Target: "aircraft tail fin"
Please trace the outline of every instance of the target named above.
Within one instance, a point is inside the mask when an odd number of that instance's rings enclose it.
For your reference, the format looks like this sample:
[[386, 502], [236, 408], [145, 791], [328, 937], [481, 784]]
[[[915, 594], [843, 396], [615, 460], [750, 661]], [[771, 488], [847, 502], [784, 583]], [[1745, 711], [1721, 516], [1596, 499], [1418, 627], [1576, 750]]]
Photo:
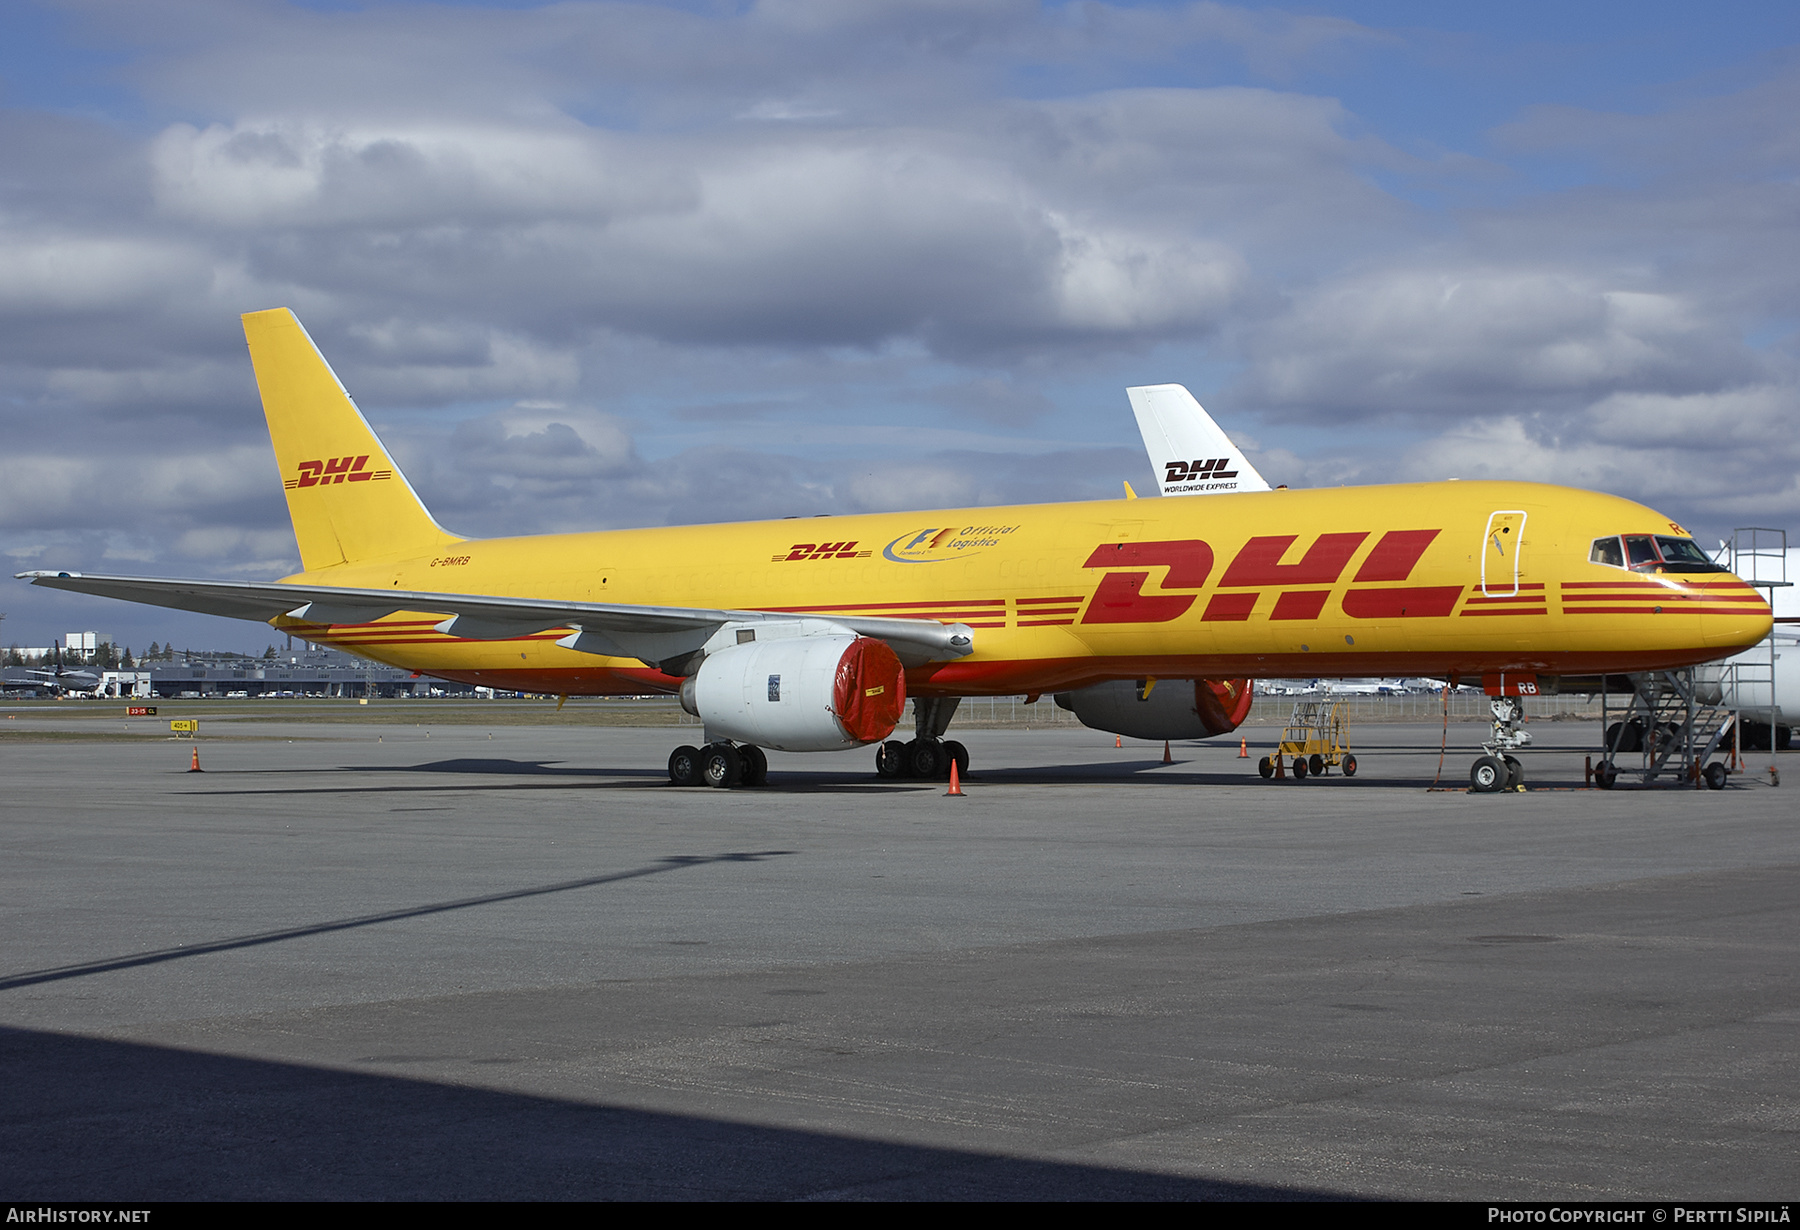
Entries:
[[436, 524], [292, 311], [282, 308], [244, 314], [244, 329], [304, 569], [312, 571], [389, 556], [424, 554], [460, 540]]
[[1163, 496], [1270, 490], [1269, 485], [1184, 386], [1174, 384], [1128, 388], [1127, 392]]

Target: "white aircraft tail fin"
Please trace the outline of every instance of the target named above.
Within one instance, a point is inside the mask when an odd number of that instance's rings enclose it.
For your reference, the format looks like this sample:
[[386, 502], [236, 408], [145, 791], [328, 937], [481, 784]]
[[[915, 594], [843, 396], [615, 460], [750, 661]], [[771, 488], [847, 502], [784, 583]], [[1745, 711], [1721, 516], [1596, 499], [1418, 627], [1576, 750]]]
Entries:
[[1169, 384], [1129, 388], [1127, 392], [1163, 496], [1263, 491], [1271, 488], [1183, 385]]

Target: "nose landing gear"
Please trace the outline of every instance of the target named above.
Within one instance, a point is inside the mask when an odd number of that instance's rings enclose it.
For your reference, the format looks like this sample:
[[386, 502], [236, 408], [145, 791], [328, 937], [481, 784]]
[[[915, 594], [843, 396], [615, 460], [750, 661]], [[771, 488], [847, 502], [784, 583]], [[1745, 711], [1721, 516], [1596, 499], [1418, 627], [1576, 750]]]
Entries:
[[1517, 697], [1494, 697], [1490, 702], [1493, 719], [1492, 736], [1482, 744], [1485, 754], [1474, 762], [1470, 771], [1471, 790], [1480, 793], [1523, 790], [1524, 773], [1522, 763], [1509, 752], [1531, 744], [1532, 735], [1520, 728], [1524, 717], [1522, 704]]

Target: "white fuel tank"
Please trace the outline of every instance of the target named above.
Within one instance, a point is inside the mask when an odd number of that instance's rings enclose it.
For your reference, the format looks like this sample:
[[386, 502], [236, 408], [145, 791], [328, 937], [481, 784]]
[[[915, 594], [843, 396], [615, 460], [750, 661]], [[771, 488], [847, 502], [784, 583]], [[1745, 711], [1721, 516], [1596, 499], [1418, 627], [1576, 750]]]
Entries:
[[1800, 722], [1800, 644], [1789, 631], [1776, 634], [1774, 641], [1773, 694], [1771, 698], [1770, 664], [1771, 648], [1768, 640], [1729, 659], [1724, 663], [1696, 668], [1696, 677], [1704, 699], [1713, 700], [1740, 710], [1746, 720], [1766, 723], [1772, 700], [1776, 707], [1776, 725], [1792, 727]]

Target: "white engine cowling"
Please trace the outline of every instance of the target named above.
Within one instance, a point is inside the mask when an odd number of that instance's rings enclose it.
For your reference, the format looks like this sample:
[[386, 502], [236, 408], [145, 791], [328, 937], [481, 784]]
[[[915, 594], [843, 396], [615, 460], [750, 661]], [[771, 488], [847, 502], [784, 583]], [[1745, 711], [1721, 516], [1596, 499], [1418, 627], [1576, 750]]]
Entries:
[[[800, 625], [759, 624], [751, 629], [757, 636], [708, 653], [696, 674], [684, 682], [680, 695], [683, 707], [703, 720], [710, 735], [779, 750], [798, 751], [842, 750], [884, 740], [902, 715], [905, 699], [903, 666], [885, 642], [844, 631], [794, 633]], [[742, 627], [727, 630], [744, 637]]]
[[1234, 731], [1248, 714], [1253, 695], [1249, 680], [1218, 681], [1167, 679], [1151, 689], [1148, 698], [1142, 698], [1142, 684], [1119, 679], [1054, 696], [1057, 706], [1074, 713], [1085, 726], [1110, 733], [1152, 740], [1199, 739]]

